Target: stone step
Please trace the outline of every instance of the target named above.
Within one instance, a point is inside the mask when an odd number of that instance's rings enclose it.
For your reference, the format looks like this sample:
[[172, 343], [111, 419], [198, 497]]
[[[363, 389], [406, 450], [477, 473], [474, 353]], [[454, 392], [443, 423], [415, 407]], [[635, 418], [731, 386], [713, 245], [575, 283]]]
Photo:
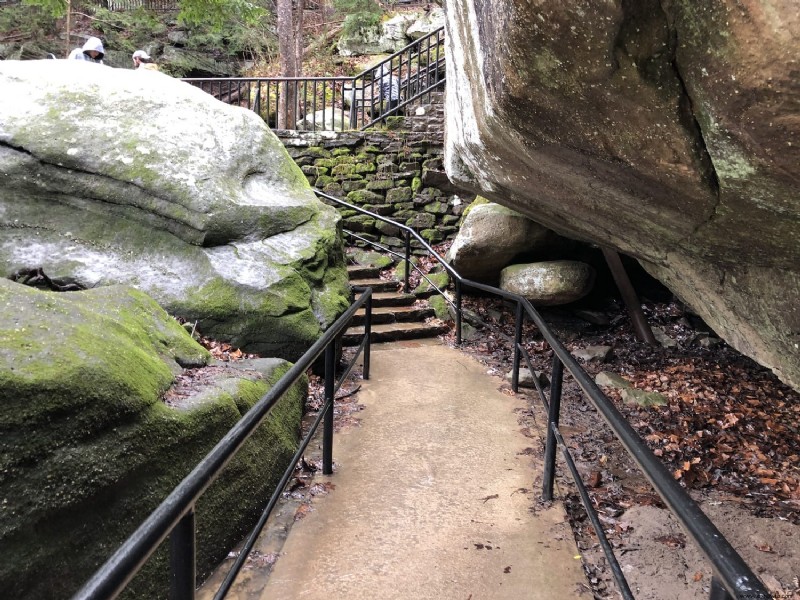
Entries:
[[373, 293], [380, 292], [396, 292], [400, 289], [401, 285], [400, 283], [394, 280], [383, 280], [379, 278], [359, 278], [355, 279], [351, 278], [350, 281], [351, 286], [364, 287], [373, 287]]
[[387, 307], [391, 306], [395, 307], [400, 306], [410, 306], [414, 304], [417, 299], [415, 295], [411, 293], [407, 294], [400, 292], [373, 292], [372, 300], [373, 302], [373, 309], [380, 307]]
[[[446, 333], [448, 329], [447, 325], [441, 324], [415, 323], [388, 323], [373, 325], [371, 329], [371, 341], [374, 343], [434, 337]], [[352, 327], [343, 334], [342, 341], [343, 346], [355, 346], [359, 344], [364, 332], [364, 327]]]
[[[372, 324], [396, 323], [421, 322], [435, 314], [433, 309], [428, 307], [401, 306], [399, 307], [388, 306], [373, 308], [372, 313]], [[365, 317], [366, 309], [361, 309], [355, 313], [351, 322], [351, 326], [363, 326]]]
[[351, 280], [356, 279], [378, 279], [381, 271], [379, 267], [356, 265], [348, 265], [347, 268], [348, 275]]

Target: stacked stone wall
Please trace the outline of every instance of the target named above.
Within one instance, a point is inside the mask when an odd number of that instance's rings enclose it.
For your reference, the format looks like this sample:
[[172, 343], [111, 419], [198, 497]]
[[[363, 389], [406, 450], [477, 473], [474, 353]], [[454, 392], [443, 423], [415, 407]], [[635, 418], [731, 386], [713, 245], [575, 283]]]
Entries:
[[[326, 193], [340, 198], [350, 203], [413, 228], [431, 245], [455, 238], [461, 213], [475, 196], [454, 188], [445, 175], [443, 168], [443, 122], [440, 115], [428, 112], [413, 118], [390, 118], [387, 131], [332, 133], [334, 132], [300, 133], [280, 136], [290, 155], [301, 168], [311, 184]], [[404, 247], [401, 231], [395, 226], [345, 207], [336, 206], [343, 216], [344, 227], [365, 239], [396, 249]]]

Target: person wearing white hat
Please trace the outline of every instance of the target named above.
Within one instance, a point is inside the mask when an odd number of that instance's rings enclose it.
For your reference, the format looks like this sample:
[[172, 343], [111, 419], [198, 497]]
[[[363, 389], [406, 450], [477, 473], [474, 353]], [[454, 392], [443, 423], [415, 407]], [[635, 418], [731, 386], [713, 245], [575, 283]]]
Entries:
[[158, 71], [158, 67], [150, 56], [143, 50], [136, 50], [132, 56], [134, 67], [134, 69], [138, 69]]

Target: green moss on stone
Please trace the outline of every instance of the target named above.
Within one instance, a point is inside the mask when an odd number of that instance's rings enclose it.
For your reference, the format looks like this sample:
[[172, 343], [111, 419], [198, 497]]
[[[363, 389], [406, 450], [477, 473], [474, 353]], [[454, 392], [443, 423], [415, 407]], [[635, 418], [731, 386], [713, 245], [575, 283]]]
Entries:
[[355, 190], [348, 193], [347, 196], [348, 201], [355, 204], [380, 203], [384, 203], [384, 197], [374, 192], [367, 190]]
[[446, 214], [448, 209], [448, 205], [444, 202], [435, 201], [425, 205], [423, 208], [423, 211], [435, 214]]
[[420, 232], [421, 237], [431, 244], [435, 244], [440, 242], [444, 240], [444, 234], [437, 229], [425, 229]]
[[461, 218], [461, 222], [463, 223], [470, 211], [477, 206], [485, 204], [489, 204], [490, 202], [489, 200], [481, 196], [477, 196], [473, 202], [463, 211]]
[[440, 272], [436, 273], [429, 273], [427, 276], [431, 283], [430, 284], [426, 279], [422, 279], [419, 286], [414, 291], [415, 294], [428, 292], [434, 289], [431, 285], [432, 282], [435, 286], [441, 290], [444, 290], [450, 284], [450, 278], [446, 272]]
[[415, 214], [410, 218], [406, 220], [405, 224], [416, 229], [430, 229], [435, 225], [436, 219], [434, 214], [421, 212]]
[[308, 156], [314, 158], [328, 158], [331, 156], [331, 152], [321, 147], [314, 146], [306, 149], [303, 153], [304, 156]]
[[372, 191], [383, 191], [392, 189], [394, 186], [394, 182], [389, 179], [375, 179], [367, 183], [366, 189]]
[[450, 307], [445, 298], [438, 294], [436, 294], [428, 299], [429, 304], [433, 309], [437, 318], [443, 321], [447, 321], [452, 320], [452, 316], [450, 312]]
[[334, 176], [350, 175], [355, 173], [355, 165], [351, 164], [340, 164], [333, 168], [331, 172]]
[[[1, 366], [0, 445], [6, 465], [0, 483], [4, 500], [0, 529], [5, 559], [0, 569], [5, 594], [17, 598], [69, 597], [73, 592], [265, 392], [289, 366], [283, 365], [264, 378], [244, 375], [187, 409], [175, 409], [159, 401], [176, 368], [167, 357], [204, 362], [209, 356], [179, 325], [143, 294], [119, 286], [66, 294], [45, 293], [3, 280], [0, 284], [3, 305], [18, 304], [22, 310], [0, 314], [3, 361]], [[255, 521], [258, 506], [267, 500], [296, 446], [306, 382], [293, 386], [198, 503], [198, 572], [204, 577]], [[167, 588], [165, 550], [151, 558], [124, 597], [161, 598]], [[44, 421], [34, 417], [11, 424], [18, 416], [7, 401], [25, 395], [30, 410], [48, 415]], [[37, 365], [53, 364], [51, 372], [42, 371]], [[43, 351], [53, 355], [45, 361]]]
[[375, 219], [367, 215], [359, 214], [345, 220], [344, 227], [353, 231], [362, 232], [371, 232], [375, 227]]
[[355, 172], [360, 174], [369, 173], [374, 173], [376, 170], [376, 166], [372, 163], [359, 163], [355, 165]]
[[336, 183], [332, 176], [324, 175], [319, 177], [318, 177], [315, 184], [317, 188], [324, 189], [328, 184]]
[[342, 187], [344, 191], [348, 193], [352, 191], [364, 189], [366, 186], [366, 181], [362, 180], [349, 180], [342, 182]]
[[409, 187], [396, 187], [387, 191], [386, 196], [386, 202], [392, 204], [400, 202], [405, 202], [411, 200], [413, 196], [412, 189]]

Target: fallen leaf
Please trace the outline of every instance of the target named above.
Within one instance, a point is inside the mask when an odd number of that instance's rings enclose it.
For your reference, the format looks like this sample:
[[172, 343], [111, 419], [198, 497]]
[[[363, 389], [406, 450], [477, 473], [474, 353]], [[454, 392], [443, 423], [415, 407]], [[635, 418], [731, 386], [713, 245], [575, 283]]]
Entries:
[[294, 516], [294, 520], [297, 521], [303, 518], [309, 514], [313, 509], [310, 504], [301, 504], [297, 509]]
[[684, 537], [683, 534], [675, 534], [671, 535], [663, 535], [655, 538], [655, 540], [668, 546], [672, 548], [684, 548], [686, 543], [685, 535]]

